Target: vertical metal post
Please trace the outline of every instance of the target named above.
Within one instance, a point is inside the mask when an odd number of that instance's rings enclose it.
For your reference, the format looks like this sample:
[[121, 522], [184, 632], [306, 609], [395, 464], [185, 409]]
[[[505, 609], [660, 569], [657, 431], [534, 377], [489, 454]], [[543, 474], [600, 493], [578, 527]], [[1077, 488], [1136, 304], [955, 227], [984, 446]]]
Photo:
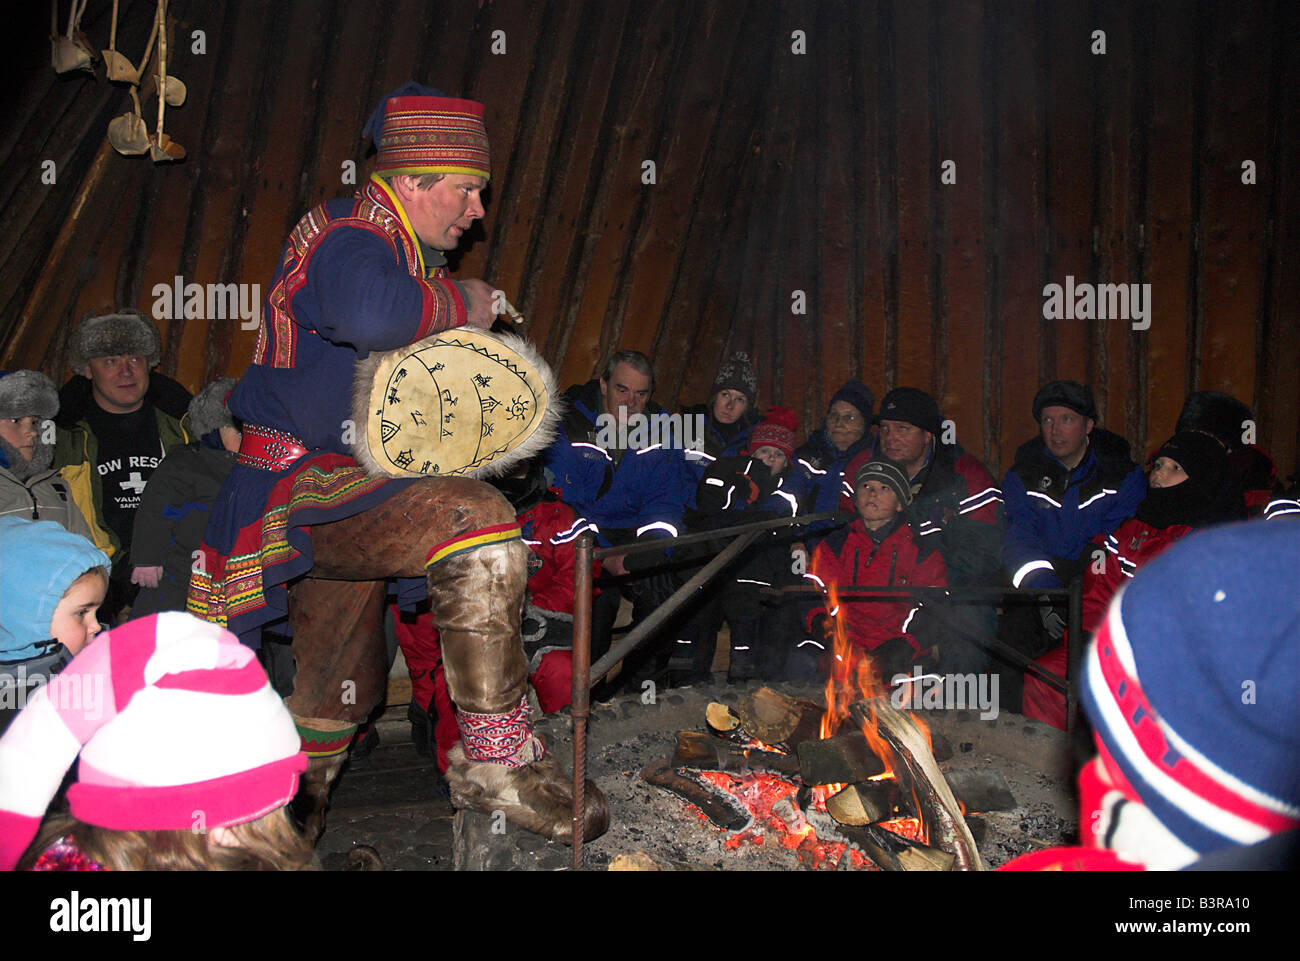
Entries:
[[582, 870], [585, 823], [585, 796], [586, 738], [590, 702], [589, 679], [591, 640], [593, 541], [591, 534], [583, 534], [577, 539], [575, 551], [574, 609], [571, 690], [571, 717], [573, 725], [573, 772], [572, 871]]
[[1077, 694], [1079, 683], [1078, 672], [1086, 639], [1082, 623], [1082, 609], [1083, 575], [1074, 578], [1070, 583], [1069, 607], [1068, 611], [1069, 627], [1067, 646], [1067, 669], [1065, 677], [1067, 684], [1067, 732], [1072, 733], [1076, 724], [1078, 711]]

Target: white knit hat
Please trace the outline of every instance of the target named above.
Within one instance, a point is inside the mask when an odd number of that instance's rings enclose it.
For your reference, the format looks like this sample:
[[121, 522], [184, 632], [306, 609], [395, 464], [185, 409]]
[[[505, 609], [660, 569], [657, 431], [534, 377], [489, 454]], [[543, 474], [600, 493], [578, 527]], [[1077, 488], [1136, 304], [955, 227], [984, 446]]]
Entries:
[[168, 612], [133, 620], [96, 638], [29, 702], [0, 740], [0, 870], [11, 869], [33, 837], [67, 769], [80, 752], [79, 779], [67, 792], [71, 814], [82, 822], [117, 830], [204, 830], [252, 821], [286, 804], [296, 793], [299, 775], [308, 765], [295, 724], [253, 653], [226, 630], [182, 612]]

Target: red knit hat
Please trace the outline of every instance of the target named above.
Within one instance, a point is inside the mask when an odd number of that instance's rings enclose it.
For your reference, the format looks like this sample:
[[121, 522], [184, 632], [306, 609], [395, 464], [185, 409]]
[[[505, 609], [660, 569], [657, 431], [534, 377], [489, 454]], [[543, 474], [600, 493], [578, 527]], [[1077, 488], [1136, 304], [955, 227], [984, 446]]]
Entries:
[[784, 407], [773, 407], [768, 411], [759, 425], [752, 431], [747, 453], [752, 453], [760, 447], [769, 446], [778, 449], [789, 459], [793, 459], [795, 434], [798, 426], [798, 415], [791, 409]]

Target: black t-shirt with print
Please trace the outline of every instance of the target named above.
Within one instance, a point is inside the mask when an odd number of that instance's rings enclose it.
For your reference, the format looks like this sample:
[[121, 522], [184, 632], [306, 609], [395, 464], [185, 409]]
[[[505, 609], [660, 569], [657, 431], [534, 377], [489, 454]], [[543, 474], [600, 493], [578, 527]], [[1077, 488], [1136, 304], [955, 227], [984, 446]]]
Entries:
[[96, 438], [98, 451], [96, 469], [101, 483], [103, 521], [118, 537], [125, 550], [129, 549], [135, 512], [139, 505], [145, 485], [164, 455], [154, 409], [147, 404], [137, 411], [126, 414], [111, 414], [92, 402], [85, 418]]

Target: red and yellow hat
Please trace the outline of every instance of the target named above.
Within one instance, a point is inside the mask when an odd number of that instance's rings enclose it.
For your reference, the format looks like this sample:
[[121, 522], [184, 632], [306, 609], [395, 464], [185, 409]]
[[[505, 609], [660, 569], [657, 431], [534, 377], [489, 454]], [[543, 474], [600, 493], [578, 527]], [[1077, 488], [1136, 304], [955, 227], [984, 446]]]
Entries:
[[484, 122], [485, 105], [475, 101], [437, 96], [391, 96], [384, 101], [382, 128], [376, 140], [378, 154], [374, 171], [378, 176], [417, 175], [436, 173], [466, 174], [490, 179], [489, 143]]

